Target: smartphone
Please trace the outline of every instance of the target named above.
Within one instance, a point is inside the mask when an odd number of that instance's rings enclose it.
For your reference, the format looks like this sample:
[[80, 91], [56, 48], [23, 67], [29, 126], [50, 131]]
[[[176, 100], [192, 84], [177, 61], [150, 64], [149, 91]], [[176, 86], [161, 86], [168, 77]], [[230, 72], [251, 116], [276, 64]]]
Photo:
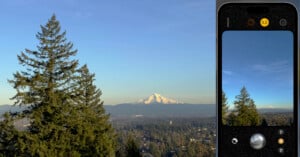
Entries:
[[293, 5], [286, 3], [227, 3], [220, 7], [217, 14], [217, 125], [217, 157], [298, 157], [298, 136], [297, 132], [298, 124], [298, 48], [298, 37], [297, 10]]

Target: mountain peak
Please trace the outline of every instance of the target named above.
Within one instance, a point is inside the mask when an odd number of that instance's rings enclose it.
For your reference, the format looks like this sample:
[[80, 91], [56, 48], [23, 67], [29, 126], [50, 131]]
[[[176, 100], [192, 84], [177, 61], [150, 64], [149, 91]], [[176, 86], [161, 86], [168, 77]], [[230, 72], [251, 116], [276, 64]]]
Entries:
[[157, 96], [161, 96], [161, 95], [157, 93], [153, 93], [152, 95]]
[[179, 102], [173, 99], [167, 98], [157, 93], [154, 93], [147, 98], [139, 100], [138, 102], [144, 104], [179, 104]]

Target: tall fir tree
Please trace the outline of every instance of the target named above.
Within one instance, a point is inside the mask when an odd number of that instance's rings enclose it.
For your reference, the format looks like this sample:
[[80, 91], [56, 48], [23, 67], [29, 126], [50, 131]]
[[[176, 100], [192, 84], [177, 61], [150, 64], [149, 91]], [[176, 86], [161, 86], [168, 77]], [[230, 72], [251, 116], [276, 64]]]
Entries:
[[235, 113], [233, 125], [240, 126], [256, 126], [261, 124], [261, 118], [256, 108], [256, 106], [253, 99], [251, 99], [249, 94], [244, 86], [243, 86], [241, 90], [240, 91], [240, 95], [237, 95], [236, 97], [236, 101], [234, 101], [235, 107]]
[[[31, 124], [29, 128], [30, 133], [23, 136], [20, 145], [22, 153], [31, 155], [32, 156], [38, 155], [39, 156], [59, 156], [72, 154], [74, 150], [70, 150], [68, 140], [69, 136], [66, 128], [69, 127], [67, 121], [71, 104], [68, 104], [66, 100], [70, 97], [69, 86], [72, 82], [78, 65], [78, 60], [71, 60], [71, 57], [76, 55], [77, 50], [73, 50], [73, 44], [67, 41], [65, 36], [66, 32], [61, 33], [60, 24], [53, 15], [45, 26], [41, 26], [41, 32], [38, 32], [36, 36], [40, 43], [37, 47], [38, 51], [33, 51], [27, 49], [18, 56], [19, 61], [21, 65], [25, 66], [27, 71], [14, 74], [15, 79], [10, 81], [17, 90], [17, 94], [13, 99], [17, 100], [15, 104], [26, 105], [31, 105], [29, 112], [28, 118], [31, 119]], [[21, 91], [18, 89], [25, 89]]]
[[[40, 42], [36, 51], [26, 49], [18, 57], [20, 64], [24, 66], [27, 70], [14, 73], [14, 79], [9, 80], [18, 93], [12, 99], [16, 101], [14, 105], [25, 105], [31, 107], [15, 117], [30, 118], [30, 125], [27, 131], [17, 131], [16, 136], [17, 139], [12, 150], [18, 156], [70, 156], [74, 157], [79, 156], [114, 156], [114, 141], [113, 130], [108, 121], [108, 115], [106, 115], [100, 100], [101, 92], [92, 84], [94, 75], [90, 75], [86, 66], [78, 71], [78, 61], [71, 58], [76, 55], [77, 50], [73, 50], [73, 44], [67, 41], [65, 31], [61, 33], [60, 25], [54, 14], [48, 21], [46, 25], [41, 27], [41, 32], [38, 32], [36, 36]], [[78, 76], [86, 75], [85, 80], [86, 84], [79, 84]], [[79, 97], [78, 93], [88, 93], [83, 97]], [[79, 86], [87, 91], [80, 90]], [[86, 103], [74, 103], [80, 101]]]
[[228, 114], [227, 116], [228, 112], [228, 104], [226, 95], [224, 91], [222, 91], [222, 124], [225, 125], [227, 124], [227, 118]]
[[[111, 124], [108, 123], [109, 119], [109, 115], [106, 114], [103, 105], [103, 101], [100, 100], [101, 92], [93, 83], [95, 79], [95, 74], [91, 74], [88, 69], [87, 65], [85, 65], [78, 70], [79, 74], [77, 78], [76, 85], [75, 96], [73, 100], [74, 107], [72, 117], [75, 116], [76, 121], [72, 122], [73, 126], [71, 129], [72, 133], [74, 133], [73, 142], [73, 146], [78, 150], [85, 152], [86, 156], [99, 156], [108, 157], [114, 156], [116, 144], [114, 139], [116, 135], [114, 134], [114, 130]], [[83, 145], [81, 144], [86, 143]]]

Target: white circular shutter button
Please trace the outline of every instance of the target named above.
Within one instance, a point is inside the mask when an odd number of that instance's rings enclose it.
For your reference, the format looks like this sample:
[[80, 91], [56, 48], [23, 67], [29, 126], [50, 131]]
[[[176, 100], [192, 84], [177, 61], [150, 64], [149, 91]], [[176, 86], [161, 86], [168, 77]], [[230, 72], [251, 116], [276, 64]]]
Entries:
[[262, 134], [258, 133], [257, 133], [253, 135], [252, 135], [250, 139], [250, 146], [254, 149], [258, 150], [263, 148], [264, 147], [266, 143], [266, 139], [265, 138]]

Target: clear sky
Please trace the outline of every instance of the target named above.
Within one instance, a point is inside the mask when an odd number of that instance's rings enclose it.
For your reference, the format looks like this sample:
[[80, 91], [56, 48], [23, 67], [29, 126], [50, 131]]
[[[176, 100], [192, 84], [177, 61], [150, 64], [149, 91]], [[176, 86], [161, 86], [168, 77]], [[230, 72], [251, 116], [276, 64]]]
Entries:
[[215, 0], [209, 0], [128, 0], [94, 1], [88, 0], [84, 1], [80, 0], [6, 0], [0, 2], [1, 17], [0, 42], [0, 52], [1, 56], [0, 69], [0, 104], [13, 104], [9, 99], [15, 94], [14, 89], [7, 83], [7, 79], [11, 79], [14, 72], [23, 68], [18, 65], [17, 55], [26, 48], [36, 51], [37, 40], [35, 36], [40, 29], [40, 25], [44, 25], [54, 12], [61, 24], [62, 30], [67, 30], [67, 39], [73, 43], [78, 52], [77, 57], [81, 65], [86, 63], [92, 72], [96, 73], [96, 84], [103, 92], [102, 98], [106, 105], [137, 101], [154, 93], [159, 93], [164, 96], [188, 103], [215, 103]]
[[249, 93], [251, 98], [254, 100], [258, 108], [286, 108], [293, 109], [293, 34], [289, 31], [225, 31], [222, 38], [223, 44], [222, 74], [223, 90], [226, 94], [228, 98], [228, 102], [232, 109], [235, 96], [239, 94], [242, 87], [245, 86]]

